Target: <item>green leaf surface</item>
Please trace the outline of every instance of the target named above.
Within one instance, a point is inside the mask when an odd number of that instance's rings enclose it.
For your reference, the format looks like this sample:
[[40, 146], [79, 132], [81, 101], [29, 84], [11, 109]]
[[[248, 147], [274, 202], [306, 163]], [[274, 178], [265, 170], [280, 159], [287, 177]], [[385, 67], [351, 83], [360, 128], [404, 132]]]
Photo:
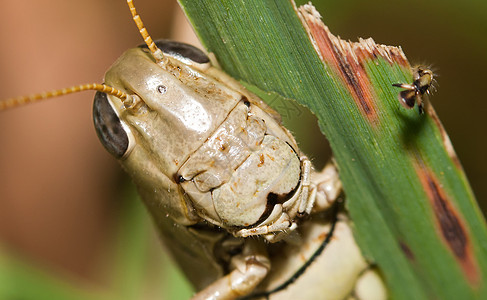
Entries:
[[485, 280], [487, 265], [487, 233], [486, 226], [464, 173], [444, 131], [431, 106], [424, 115], [419, 115], [417, 110], [405, 110], [397, 99], [400, 89], [392, 86], [393, 83], [412, 83], [412, 70], [400, 50], [374, 45], [370, 41], [354, 44], [334, 39], [318, 21], [311, 30], [322, 53], [318, 54], [291, 2], [274, 0], [222, 1], [203, 0], [199, 1], [179, 0], [200, 38], [209, 51], [214, 53], [223, 69], [236, 78], [252, 84], [265, 91], [274, 92], [303, 104], [316, 114], [322, 131], [330, 141], [344, 187], [357, 241], [368, 258], [376, 262], [382, 271], [394, 299], [487, 299]]

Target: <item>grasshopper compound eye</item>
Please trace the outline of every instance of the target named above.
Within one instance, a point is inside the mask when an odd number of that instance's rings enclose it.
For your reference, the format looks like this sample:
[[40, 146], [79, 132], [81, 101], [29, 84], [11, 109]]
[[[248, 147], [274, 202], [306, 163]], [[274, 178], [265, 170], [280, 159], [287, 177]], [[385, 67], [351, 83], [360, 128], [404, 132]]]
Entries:
[[93, 105], [93, 116], [94, 126], [100, 141], [108, 152], [118, 159], [128, 154], [133, 147], [133, 140], [131, 132], [124, 125], [108, 100], [106, 93], [98, 92], [95, 95]]

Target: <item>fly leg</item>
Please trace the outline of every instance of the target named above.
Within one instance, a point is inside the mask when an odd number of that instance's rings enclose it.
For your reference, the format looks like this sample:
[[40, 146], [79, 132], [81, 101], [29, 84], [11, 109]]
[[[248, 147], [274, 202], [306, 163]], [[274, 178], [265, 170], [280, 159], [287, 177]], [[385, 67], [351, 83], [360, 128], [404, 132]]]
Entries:
[[244, 247], [241, 253], [233, 257], [231, 261], [231, 268], [233, 269], [230, 273], [216, 281], [204, 289], [193, 296], [192, 300], [205, 300], [209, 299], [216, 300], [233, 300], [249, 294], [259, 285], [269, 272], [270, 268], [270, 261], [263, 243], [256, 240], [248, 239], [245, 243]]

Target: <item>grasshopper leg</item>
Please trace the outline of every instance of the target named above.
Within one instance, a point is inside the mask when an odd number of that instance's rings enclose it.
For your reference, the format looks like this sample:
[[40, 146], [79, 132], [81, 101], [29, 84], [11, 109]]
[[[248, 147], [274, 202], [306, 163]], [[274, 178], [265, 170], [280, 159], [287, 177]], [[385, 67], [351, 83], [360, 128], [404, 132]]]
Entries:
[[331, 207], [331, 205], [335, 202], [342, 191], [342, 185], [338, 173], [337, 169], [333, 161], [329, 161], [326, 165], [321, 172], [312, 172], [311, 174], [310, 195], [309, 195], [311, 207], [309, 209], [311, 213], [311, 211], [316, 212], [325, 210]]
[[256, 240], [249, 239], [246, 242], [242, 253], [237, 255], [232, 258], [231, 264], [234, 269], [230, 273], [211, 284], [204, 289], [193, 296], [192, 300], [204, 300], [208, 299], [219, 300], [233, 300], [249, 294], [259, 285], [269, 272], [270, 268], [270, 261], [264, 245]]

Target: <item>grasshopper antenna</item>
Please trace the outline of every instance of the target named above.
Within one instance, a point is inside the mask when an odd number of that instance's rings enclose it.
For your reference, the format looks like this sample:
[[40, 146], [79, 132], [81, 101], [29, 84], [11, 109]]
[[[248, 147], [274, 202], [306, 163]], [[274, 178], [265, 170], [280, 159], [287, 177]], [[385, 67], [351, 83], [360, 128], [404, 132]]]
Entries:
[[[108, 85], [102, 84], [91, 83], [46, 92], [2, 100], [0, 102], [0, 111], [44, 100], [50, 98], [66, 95], [73, 93], [89, 90], [99, 91], [119, 98], [123, 103], [125, 107], [132, 107], [141, 101], [136, 95], [129, 95]], [[165, 65], [168, 63], [168, 59], [153, 41], [136, 10], [132, 0], [127, 0], [127, 3], [130, 9], [133, 19], [137, 26], [142, 37], [150, 50], [152, 55], [156, 62]]]
[[168, 60], [160, 49], [156, 45], [153, 41], [142, 21], [140, 16], [137, 12], [132, 0], [127, 0], [128, 5], [134, 21], [135, 22], [144, 41], [150, 50], [153, 57], [157, 63], [167, 64]]
[[8, 99], [0, 101], [0, 111], [6, 110], [12, 108], [36, 102], [55, 97], [66, 95], [78, 92], [89, 90], [93, 90], [98, 91], [114, 96], [118, 98], [124, 103], [128, 102], [133, 101], [132, 96], [125, 93], [110, 86], [103, 84], [92, 83], [90, 84], [85, 84], [62, 89], [54, 90], [46, 92], [13, 98]]

